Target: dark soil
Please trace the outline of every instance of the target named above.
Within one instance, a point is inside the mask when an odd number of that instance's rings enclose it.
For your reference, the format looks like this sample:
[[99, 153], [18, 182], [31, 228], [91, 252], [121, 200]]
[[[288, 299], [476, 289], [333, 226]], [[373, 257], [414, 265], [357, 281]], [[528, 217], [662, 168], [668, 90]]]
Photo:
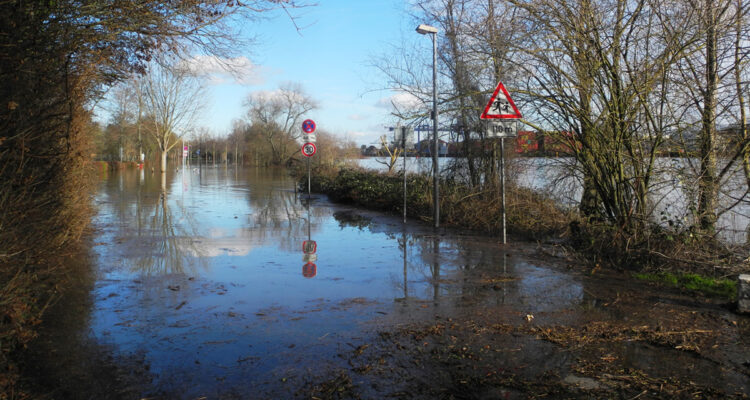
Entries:
[[[586, 285], [588, 301], [583, 310], [571, 310], [535, 315], [512, 312], [503, 307], [466, 307], [455, 315], [434, 315], [432, 321], [402, 324], [392, 329], [381, 329], [377, 340], [363, 344], [342, 355], [350, 368], [327, 372], [328, 376], [298, 392], [302, 397], [328, 399], [345, 398], [502, 399], [529, 398], [747, 398], [750, 391], [750, 318], [732, 313], [732, 305], [664, 289], [635, 284], [622, 275], [584, 277], [595, 282]], [[497, 283], [485, 282], [495, 288]]]

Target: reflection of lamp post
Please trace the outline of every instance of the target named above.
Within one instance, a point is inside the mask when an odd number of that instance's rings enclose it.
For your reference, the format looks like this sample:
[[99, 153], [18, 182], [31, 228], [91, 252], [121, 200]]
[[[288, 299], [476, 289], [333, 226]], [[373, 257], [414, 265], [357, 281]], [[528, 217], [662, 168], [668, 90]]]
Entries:
[[415, 28], [417, 32], [424, 35], [431, 34], [433, 45], [433, 109], [432, 113], [433, 121], [433, 178], [434, 226], [435, 228], [439, 227], [439, 191], [438, 187], [439, 181], [439, 165], [438, 154], [439, 150], [438, 131], [437, 90], [436, 86], [437, 76], [436, 66], [437, 60], [436, 54], [437, 50], [436, 36], [439, 29], [428, 25], [422, 24]]

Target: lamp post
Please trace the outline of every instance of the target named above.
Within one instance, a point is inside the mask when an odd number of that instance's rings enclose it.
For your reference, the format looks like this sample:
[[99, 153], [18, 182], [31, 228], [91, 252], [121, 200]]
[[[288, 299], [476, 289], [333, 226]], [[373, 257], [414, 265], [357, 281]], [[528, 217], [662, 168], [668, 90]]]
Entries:
[[438, 32], [437, 28], [425, 24], [421, 24], [415, 29], [418, 33], [423, 35], [430, 34], [432, 39], [433, 47], [433, 108], [432, 112], [433, 122], [433, 149], [432, 153], [433, 157], [433, 195], [434, 227], [439, 228], [439, 161], [438, 156], [439, 151], [438, 130], [437, 91], [436, 83], [437, 79], [437, 72], [436, 68], [437, 60], [437, 44], [436, 37]]

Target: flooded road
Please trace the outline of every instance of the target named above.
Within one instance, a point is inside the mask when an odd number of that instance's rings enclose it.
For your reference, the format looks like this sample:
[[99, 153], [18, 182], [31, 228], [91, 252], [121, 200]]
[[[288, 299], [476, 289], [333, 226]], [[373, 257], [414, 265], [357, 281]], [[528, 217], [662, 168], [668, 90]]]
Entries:
[[[57, 364], [98, 368], [97, 357], [113, 375], [65, 377], [65, 371], [51, 372], [61, 380], [79, 384], [78, 389], [61, 389], [62, 397], [85, 398], [232, 398], [349, 397], [379, 397], [390, 392], [389, 383], [407, 379], [394, 367], [379, 375], [366, 375], [351, 358], [363, 355], [379, 366], [390, 365], [381, 352], [411, 354], [410, 345], [384, 338], [384, 332], [409, 332], [419, 325], [461, 318], [491, 318], [493, 323], [524, 327], [503, 339], [509, 349], [527, 348], [518, 359], [507, 357], [509, 363], [525, 366], [526, 374], [536, 375], [559, 369], [567, 380], [574, 356], [549, 340], [540, 340], [534, 327], [585, 324], [592, 320], [619, 321], [633, 310], [605, 310], [602, 305], [618, 291], [605, 286], [590, 287], [589, 279], [566, 270], [572, 260], [532, 244], [511, 244], [505, 248], [494, 238], [439, 231], [414, 220], [404, 225], [399, 218], [329, 203], [325, 197], [296, 194], [293, 181], [282, 170], [206, 168], [174, 172], [164, 178], [144, 171], [125, 171], [103, 178], [94, 201], [98, 208], [89, 262], [94, 273], [83, 300], [54, 313], [60, 323], [49, 346], [94, 347], [102, 351], [74, 350], [80, 359]], [[736, 390], [747, 375], [741, 366], [724, 377]], [[337, 381], [340, 371], [361, 371], [360, 379]], [[621, 352], [637, 353], [641, 347], [620, 343]], [[339, 382], [328, 395], [320, 382]], [[747, 329], [746, 322], [733, 320], [737, 329]], [[357, 386], [356, 395], [343, 389]], [[735, 318], [721, 310], [721, 318]], [[77, 339], [76, 346], [61, 340]], [[745, 339], [746, 330], [734, 334]]]

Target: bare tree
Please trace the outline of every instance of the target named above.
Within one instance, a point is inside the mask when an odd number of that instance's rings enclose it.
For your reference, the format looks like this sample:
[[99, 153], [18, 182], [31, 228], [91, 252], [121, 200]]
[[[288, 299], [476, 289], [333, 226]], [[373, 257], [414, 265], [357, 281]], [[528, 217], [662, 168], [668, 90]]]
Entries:
[[203, 105], [204, 97], [204, 87], [187, 70], [174, 67], [154, 65], [149, 71], [145, 78], [144, 85], [145, 105], [150, 118], [149, 132], [155, 140], [161, 154], [160, 170], [163, 174], [167, 169], [167, 152], [178, 144], [180, 138], [184, 135], [194, 122]]
[[388, 174], [392, 173], [393, 169], [395, 166], [399, 156], [403, 150], [397, 146], [394, 146], [392, 149], [388, 144], [386, 135], [382, 135], [379, 139], [382, 146], [382, 150], [388, 155], [386, 160], [375, 160], [379, 163], [388, 166]]
[[[738, 190], [733, 183], [744, 168], [744, 156], [748, 150], [747, 129], [744, 115], [746, 106], [743, 94], [743, 78], [747, 72], [749, 30], [747, 20], [750, 4], [731, 0], [684, 0], [673, 4], [669, 9], [662, 10], [657, 14], [664, 30], [682, 32], [678, 39], [685, 49], [679, 63], [675, 63], [670, 71], [672, 94], [672, 106], [665, 110], [677, 123], [677, 145], [687, 153], [696, 156], [687, 159], [692, 171], [690, 178], [696, 182], [688, 188], [695, 205], [695, 226], [706, 234], [713, 235], [716, 231], [716, 223], [719, 216], [734, 207], [740, 200], [728, 203], [719, 201], [721, 197], [738, 197], [729, 193]], [[675, 28], [683, 25], [686, 20], [690, 26]]]
[[288, 161], [298, 150], [297, 143], [302, 134], [301, 125], [304, 115], [317, 108], [317, 102], [307, 95], [299, 83], [286, 83], [274, 92], [255, 92], [248, 95], [244, 104], [247, 109], [247, 116], [251, 123], [251, 129], [266, 142], [270, 149], [272, 164], [280, 165]]
[[673, 30], [662, 29], [654, 16], [661, 3], [638, 0], [634, 2], [582, 0], [508, 0], [522, 11], [520, 17], [529, 28], [529, 38], [520, 50], [524, 56], [515, 61], [526, 72], [527, 80], [525, 91], [538, 126], [567, 145], [583, 178], [584, 192], [581, 209], [584, 214], [597, 214], [629, 233], [642, 232], [638, 228], [647, 221], [650, 210], [648, 198], [657, 169], [656, 157], [665, 134], [671, 127], [661, 116], [669, 101], [668, 71], [685, 53], [687, 47], [676, 38], [687, 29], [687, 21], [677, 19]]

